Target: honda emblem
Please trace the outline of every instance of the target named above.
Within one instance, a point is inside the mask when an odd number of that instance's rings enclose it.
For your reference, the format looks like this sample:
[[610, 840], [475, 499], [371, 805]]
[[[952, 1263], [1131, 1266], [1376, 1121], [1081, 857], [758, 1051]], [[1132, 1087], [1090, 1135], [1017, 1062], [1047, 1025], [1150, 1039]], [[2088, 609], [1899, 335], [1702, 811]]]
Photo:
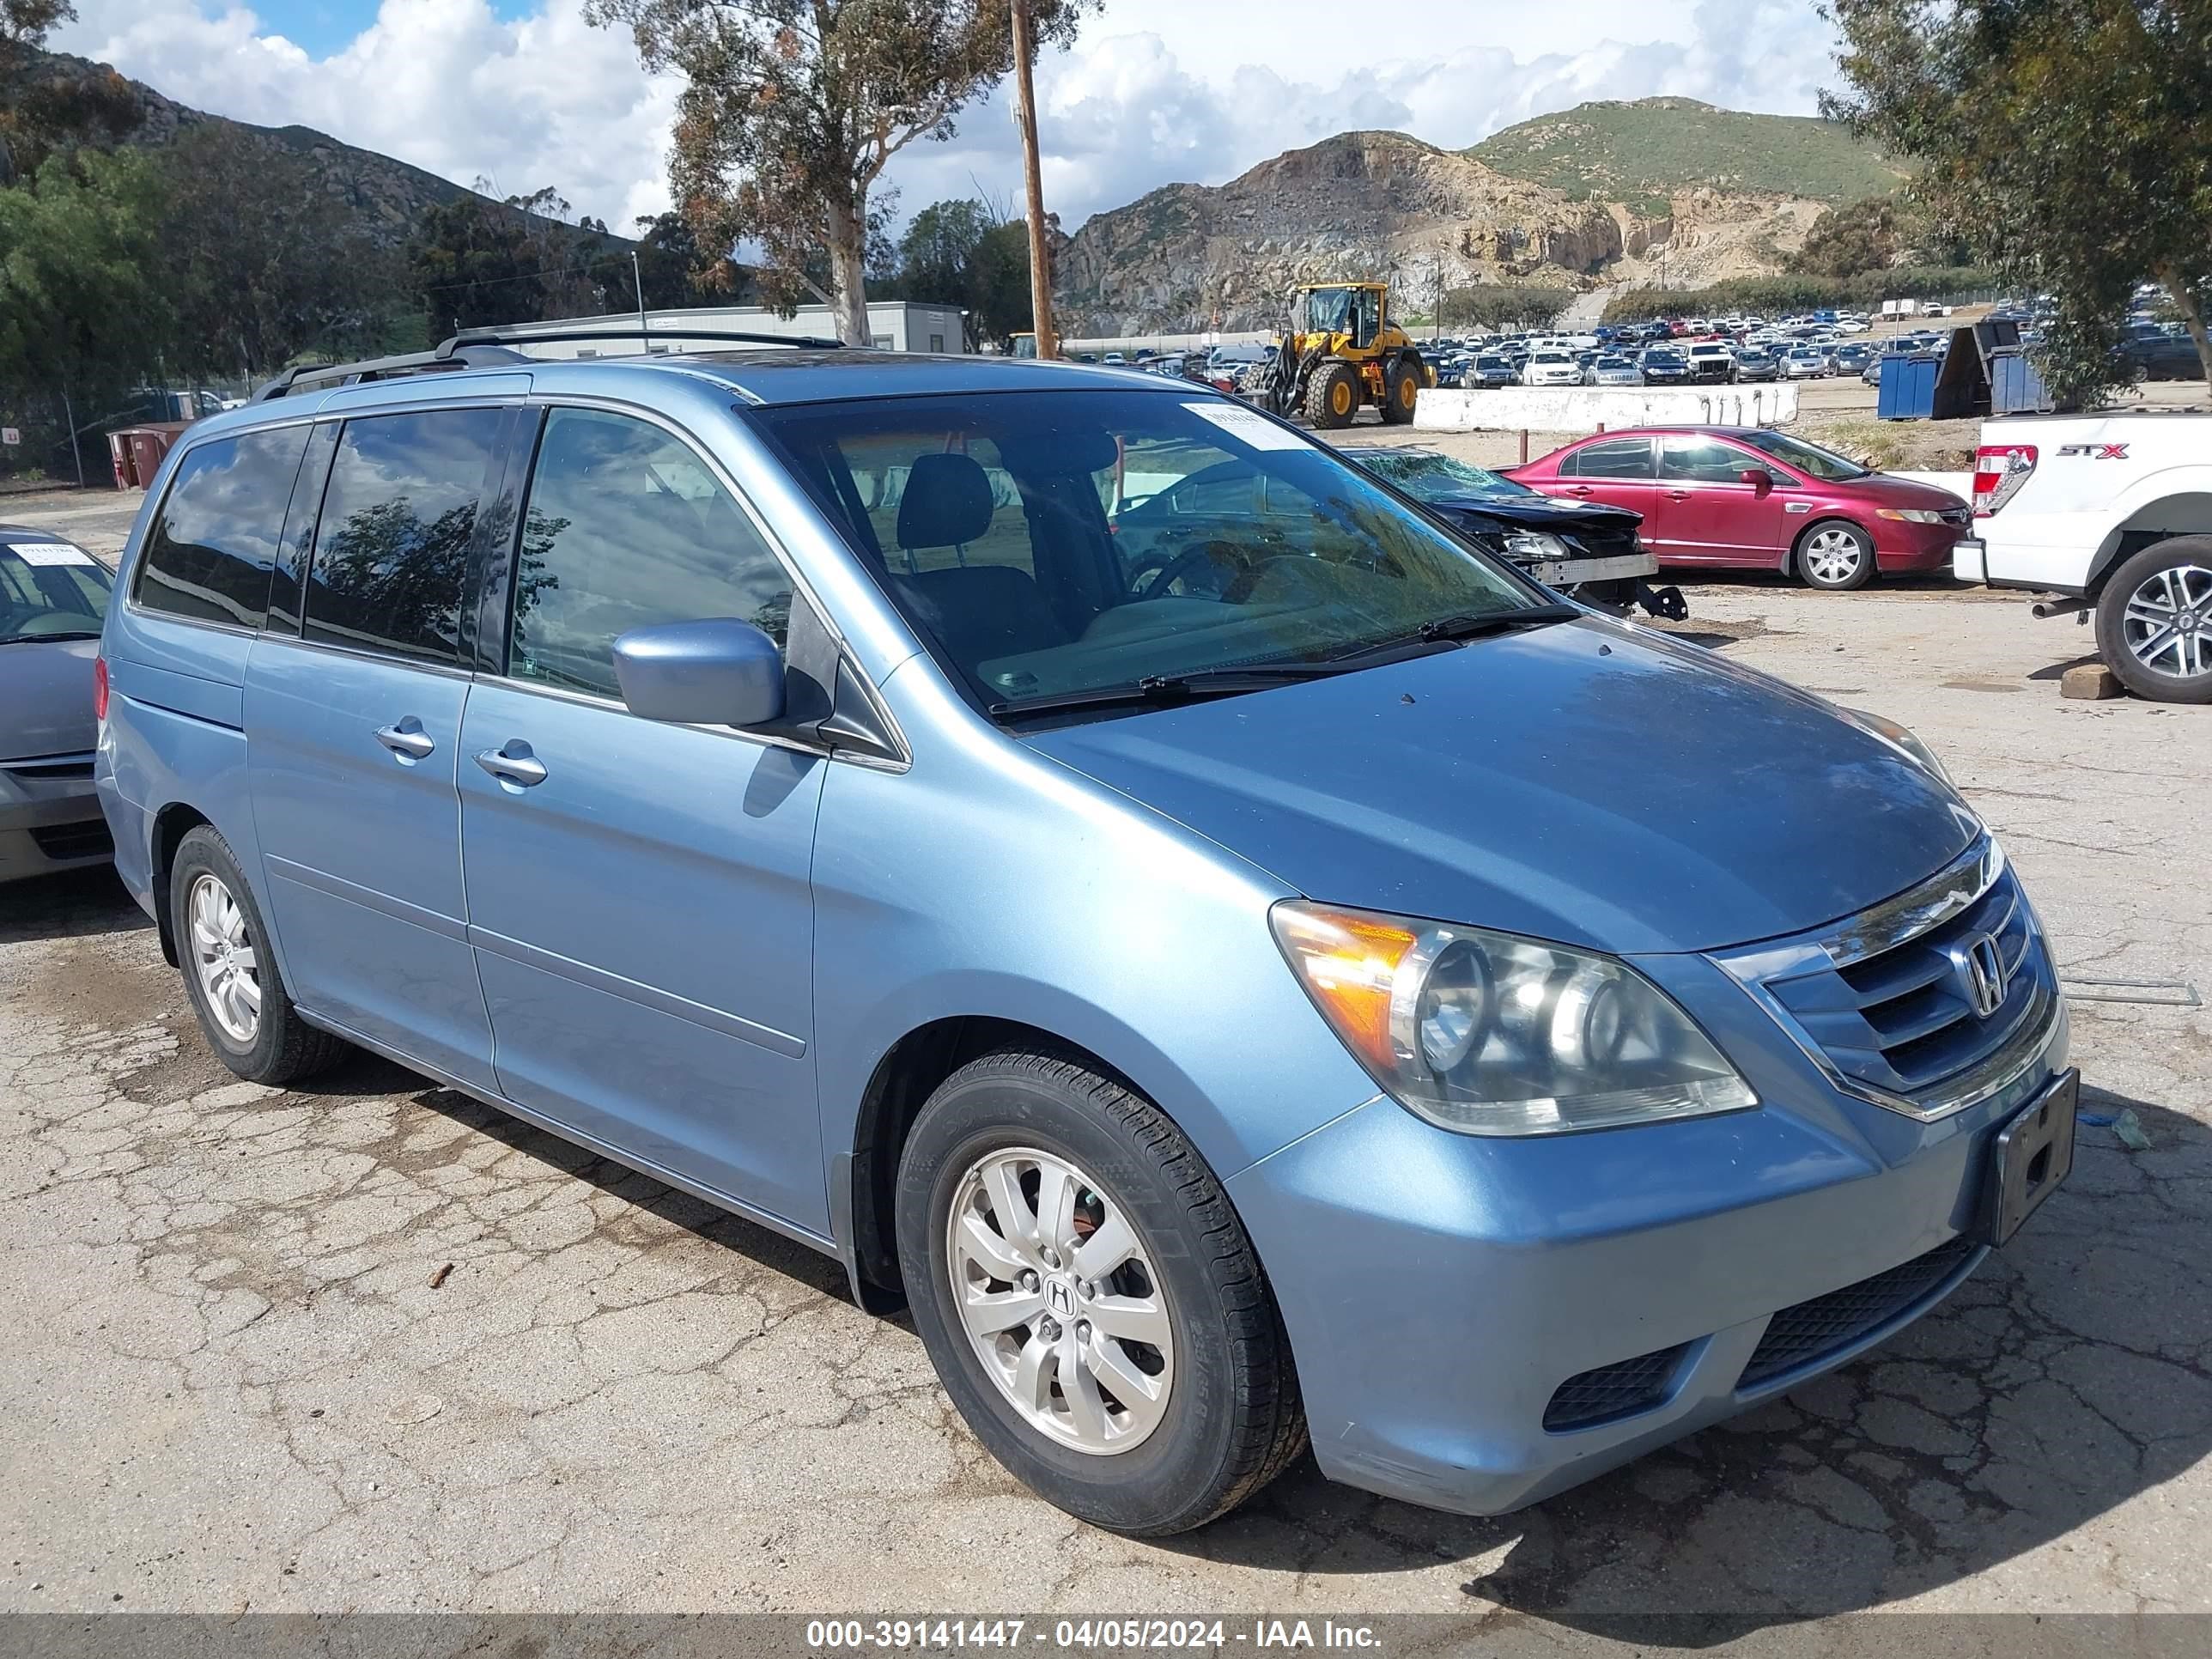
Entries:
[[1985, 933], [1973, 935], [1953, 946], [1948, 953], [1955, 981], [1965, 1000], [1978, 1018], [1987, 1020], [2002, 1006], [2008, 992], [2007, 973], [2002, 954], [1996, 939]]

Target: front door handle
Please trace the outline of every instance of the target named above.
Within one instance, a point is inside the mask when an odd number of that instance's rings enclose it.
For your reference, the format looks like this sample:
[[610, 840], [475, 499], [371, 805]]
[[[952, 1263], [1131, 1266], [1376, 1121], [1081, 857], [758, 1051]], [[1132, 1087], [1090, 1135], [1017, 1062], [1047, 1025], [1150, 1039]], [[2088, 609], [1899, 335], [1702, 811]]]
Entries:
[[508, 740], [499, 750], [483, 750], [474, 756], [477, 765], [504, 785], [517, 787], [530, 787], [545, 780], [549, 769], [535, 757], [529, 744], [520, 738]]
[[376, 729], [374, 735], [380, 744], [404, 762], [418, 761], [429, 756], [435, 748], [434, 740], [425, 732], [419, 719], [411, 715], [404, 718], [394, 724]]

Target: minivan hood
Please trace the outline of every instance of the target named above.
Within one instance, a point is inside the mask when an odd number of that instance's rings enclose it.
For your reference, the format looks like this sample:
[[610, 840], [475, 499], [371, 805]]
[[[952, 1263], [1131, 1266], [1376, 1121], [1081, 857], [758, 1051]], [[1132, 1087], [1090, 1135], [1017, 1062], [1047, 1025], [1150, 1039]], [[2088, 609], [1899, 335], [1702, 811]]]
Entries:
[[1244, 696], [1057, 728], [1029, 737], [1032, 747], [1183, 823], [1315, 900], [1483, 926], [1620, 953], [1698, 951], [1795, 933], [1862, 909], [1930, 874], [1966, 848], [1979, 826], [1955, 795], [1893, 750], [1812, 697], [1692, 647], [1621, 625], [1581, 620], [1475, 641], [1407, 662]]
[[93, 710], [94, 662], [99, 649], [98, 640], [41, 641], [32, 639], [0, 646], [0, 759], [13, 760], [55, 755], [89, 753], [97, 744], [97, 723]]

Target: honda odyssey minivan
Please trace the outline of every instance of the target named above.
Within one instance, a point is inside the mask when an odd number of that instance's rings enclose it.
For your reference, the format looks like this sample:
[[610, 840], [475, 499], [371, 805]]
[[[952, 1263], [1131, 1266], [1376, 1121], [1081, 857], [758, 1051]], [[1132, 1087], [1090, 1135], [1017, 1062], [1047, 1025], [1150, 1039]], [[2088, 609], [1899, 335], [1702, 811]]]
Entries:
[[1954, 1288], [2066, 1176], [2075, 1115], [2064, 1010], [2037, 916], [2001, 848], [1911, 732], [1557, 598], [1297, 429], [1197, 386], [1061, 363], [769, 348], [556, 363], [466, 338], [420, 356], [287, 376], [241, 410], [196, 422], [163, 466], [124, 557], [101, 648], [97, 779], [123, 878], [155, 919], [211, 1048], [239, 1076], [281, 1085], [365, 1048], [835, 1256], [864, 1307], [907, 1304], [951, 1401], [1010, 1471], [1079, 1517], [1135, 1534], [1197, 1527], [1255, 1493], [1310, 1444], [1329, 1478], [1449, 1510], [1510, 1510], [1788, 1389], [1886, 1338]]

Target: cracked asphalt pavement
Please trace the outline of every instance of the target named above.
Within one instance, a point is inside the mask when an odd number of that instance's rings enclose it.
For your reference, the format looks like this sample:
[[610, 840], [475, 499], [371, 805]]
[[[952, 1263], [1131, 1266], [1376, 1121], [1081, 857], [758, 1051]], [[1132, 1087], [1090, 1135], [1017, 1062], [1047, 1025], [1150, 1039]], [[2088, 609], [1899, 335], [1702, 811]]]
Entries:
[[[2085, 1126], [2072, 1182], [1944, 1308], [1844, 1372], [1519, 1515], [1480, 1521], [1429, 1513], [1323, 1483], [1308, 1461], [1229, 1522], [1168, 1543], [1134, 1543], [1085, 1528], [1025, 1493], [956, 1421], [909, 1325], [858, 1312], [829, 1261], [367, 1056], [289, 1094], [236, 1083], [210, 1057], [149, 925], [104, 872], [0, 892], [0, 1611], [653, 1610], [1425, 1613], [1598, 1633], [1638, 1614], [1711, 1613], [1765, 1626], [1856, 1610], [2204, 1611], [2212, 1601], [2212, 1012], [2082, 1002], [2074, 1025], [2090, 1113], [2133, 1111], [2148, 1149]], [[2012, 850], [2071, 974], [2212, 983], [2205, 813], [2212, 710], [2059, 700], [2055, 674], [2087, 639], [2011, 600], [1923, 586], [1826, 596], [1749, 578], [1693, 586], [1688, 632], [1720, 650], [1918, 727]]]

